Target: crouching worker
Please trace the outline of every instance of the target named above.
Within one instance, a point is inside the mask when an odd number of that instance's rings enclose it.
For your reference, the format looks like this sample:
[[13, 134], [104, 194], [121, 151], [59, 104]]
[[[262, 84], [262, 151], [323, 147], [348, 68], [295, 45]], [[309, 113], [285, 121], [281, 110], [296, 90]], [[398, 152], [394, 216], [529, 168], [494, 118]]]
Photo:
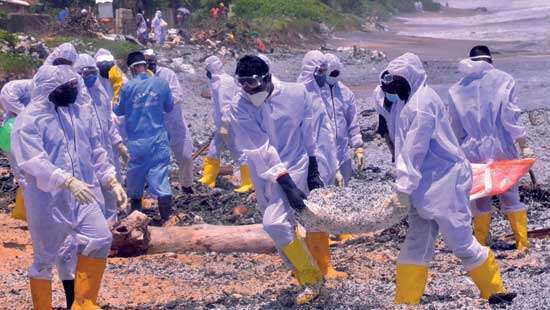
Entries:
[[29, 228], [33, 244], [34, 258], [29, 273], [34, 309], [52, 309], [51, 270], [56, 261], [61, 245], [70, 234], [77, 242], [77, 260], [73, 309], [99, 309], [96, 302], [111, 243], [112, 236], [102, 211], [104, 203], [101, 191], [101, 184], [109, 187], [120, 201], [124, 201], [126, 196], [122, 187], [117, 181], [114, 167], [109, 163], [107, 153], [101, 146], [95, 121], [91, 117], [89, 104], [83, 103], [77, 75], [70, 67], [43, 65], [33, 79], [34, 88], [31, 101], [28, 106], [17, 118], [12, 136], [12, 149], [15, 160], [26, 181], [25, 198]]
[[304, 86], [296, 83], [284, 83], [277, 80], [270, 74], [268, 65], [257, 56], [246, 56], [239, 60], [236, 70], [237, 80], [242, 89], [231, 106], [228, 114], [237, 146], [246, 155], [256, 189], [258, 205], [263, 209], [263, 223], [264, 229], [291, 265], [298, 282], [306, 288], [297, 298], [297, 304], [305, 304], [317, 297], [323, 283], [323, 275], [308, 249], [302, 237], [296, 233], [296, 222], [293, 210], [302, 210], [305, 206], [304, 201], [308, 190], [323, 186], [317, 167], [315, 138], [313, 132], [311, 99]]
[[420, 303], [428, 279], [428, 265], [433, 257], [436, 238], [440, 232], [446, 244], [460, 260], [480, 292], [481, 297], [492, 303], [510, 302], [516, 295], [512, 293], [506, 293], [494, 255], [490, 249], [479, 244], [472, 234], [469, 195], [472, 184], [472, 174], [471, 169], [450, 126], [445, 106], [435, 91], [426, 84], [427, 76], [421, 61], [416, 55], [407, 53], [392, 61], [381, 75], [381, 89], [390, 103], [395, 104], [402, 101], [404, 105], [396, 125], [395, 140], [397, 181], [396, 185], [397, 197], [402, 204], [410, 207], [408, 218], [409, 226], [406, 239], [398, 256], [395, 303], [415, 305]]

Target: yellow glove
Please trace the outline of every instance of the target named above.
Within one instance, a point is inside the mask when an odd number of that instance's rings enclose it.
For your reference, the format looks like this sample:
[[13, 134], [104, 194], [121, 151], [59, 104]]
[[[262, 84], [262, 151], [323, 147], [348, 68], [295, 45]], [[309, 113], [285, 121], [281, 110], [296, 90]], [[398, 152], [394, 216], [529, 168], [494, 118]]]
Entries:
[[119, 207], [124, 207], [126, 206], [128, 202], [128, 198], [126, 193], [121, 184], [117, 181], [116, 176], [115, 178], [114, 176], [109, 179], [108, 184], [109, 189], [110, 189], [115, 196], [117, 203]]
[[344, 187], [345, 185], [344, 179], [340, 171], [341, 170], [337, 170], [335, 178], [335, 183], [337, 187]]
[[408, 208], [411, 207], [411, 203], [410, 196], [407, 194], [400, 192], [396, 192], [396, 198], [399, 204], [404, 207]]
[[91, 189], [93, 185], [88, 184], [79, 180], [72, 176], [70, 176], [65, 183], [65, 187], [73, 194], [75, 198], [79, 203], [86, 204], [90, 204], [96, 202], [97, 200], [94, 193]]
[[364, 149], [361, 147], [355, 149], [355, 155], [354, 157], [356, 165], [358, 170], [363, 170], [364, 166], [365, 166]]
[[117, 144], [116, 147], [121, 157], [124, 164], [125, 165], [127, 165], [130, 159], [130, 155], [128, 150], [126, 146], [121, 142]]

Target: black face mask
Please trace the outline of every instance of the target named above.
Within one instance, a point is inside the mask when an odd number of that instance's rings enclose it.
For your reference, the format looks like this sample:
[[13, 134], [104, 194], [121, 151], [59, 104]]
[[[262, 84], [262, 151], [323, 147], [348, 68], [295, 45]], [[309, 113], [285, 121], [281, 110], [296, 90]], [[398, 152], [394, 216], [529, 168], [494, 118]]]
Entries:
[[110, 69], [115, 65], [111, 62], [101, 62], [97, 63], [97, 65], [100, 74], [103, 78], [108, 79], [109, 77], [109, 73]]
[[157, 66], [156, 62], [147, 62], [147, 66], [148, 70], [153, 71], [151, 72], [156, 73], [156, 70]]
[[61, 107], [66, 107], [72, 104], [74, 104], [78, 95], [78, 90], [77, 83], [71, 81], [60, 86], [50, 93], [48, 99], [54, 104], [56, 108]]
[[66, 65], [72, 66], [73, 64], [72, 62], [63, 58], [56, 58], [52, 63], [53, 66]]
[[206, 75], [209, 80], [212, 79], [212, 73], [210, 71], [206, 71]]

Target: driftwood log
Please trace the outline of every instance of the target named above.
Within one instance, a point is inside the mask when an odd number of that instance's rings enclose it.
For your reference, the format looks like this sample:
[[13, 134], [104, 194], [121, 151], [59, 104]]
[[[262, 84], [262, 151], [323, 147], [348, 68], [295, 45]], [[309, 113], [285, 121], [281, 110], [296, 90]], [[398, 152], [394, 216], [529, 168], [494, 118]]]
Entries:
[[237, 252], [260, 253], [270, 253], [275, 252], [275, 245], [259, 224], [255, 225], [227, 226], [202, 224], [202, 225], [164, 227], [156, 227], [148, 226], [149, 220], [146, 215], [135, 210], [126, 218], [112, 228], [113, 240], [111, 251], [111, 256], [128, 257], [150, 254], [169, 253], [206, 252], [232, 253]]

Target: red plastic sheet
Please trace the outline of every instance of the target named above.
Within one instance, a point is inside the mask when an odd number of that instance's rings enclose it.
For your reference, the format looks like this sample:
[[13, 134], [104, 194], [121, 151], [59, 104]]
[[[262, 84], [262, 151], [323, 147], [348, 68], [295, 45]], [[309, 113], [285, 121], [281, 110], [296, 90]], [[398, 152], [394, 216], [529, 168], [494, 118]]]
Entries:
[[506, 192], [519, 182], [522, 177], [529, 171], [536, 161], [533, 157], [528, 159], [514, 160], [497, 161], [490, 164], [472, 164], [473, 174], [473, 186], [470, 195], [470, 200], [498, 195]]

